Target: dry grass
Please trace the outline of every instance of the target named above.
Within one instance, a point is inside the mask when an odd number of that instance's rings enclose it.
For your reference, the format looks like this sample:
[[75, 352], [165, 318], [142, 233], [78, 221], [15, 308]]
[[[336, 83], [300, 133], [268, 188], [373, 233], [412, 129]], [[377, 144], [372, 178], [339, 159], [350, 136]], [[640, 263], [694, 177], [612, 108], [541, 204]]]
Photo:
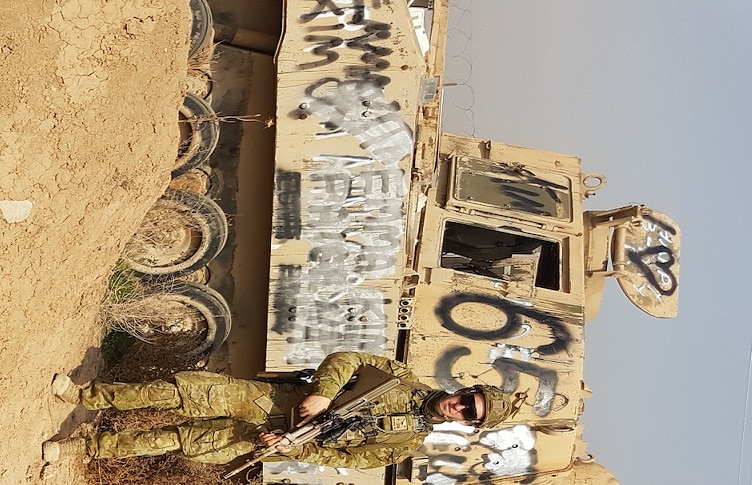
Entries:
[[100, 377], [101, 381], [116, 382], [141, 382], [155, 380], [168, 380], [177, 372], [188, 370], [196, 370], [203, 367], [203, 362], [196, 362], [195, 358], [187, 358], [185, 353], [180, 347], [184, 340], [181, 336], [165, 336], [160, 346], [138, 341], [133, 344], [127, 352]]
[[[176, 455], [167, 454], [162, 456], [118, 459], [107, 459], [93, 460], [86, 466], [85, 473], [86, 485], [215, 485], [227, 483], [240, 483], [222, 480], [221, 475], [225, 468], [221, 466], [191, 462]], [[162, 347], [137, 341], [120, 361], [105, 371], [100, 377], [101, 381], [140, 382], [160, 379], [169, 380], [174, 373], [185, 370], [195, 370], [201, 366], [185, 358], [175, 345], [171, 345], [168, 338]], [[148, 429], [184, 423], [188, 418], [168, 411], [146, 409], [142, 410], [122, 411], [108, 410], [102, 411], [94, 425], [94, 429], [102, 431], [119, 431], [129, 429]]]
[[172, 179], [169, 186], [170, 189], [175, 190], [189, 191], [194, 193], [207, 195], [211, 186], [211, 176], [209, 172], [212, 169], [205, 167], [195, 167], [173, 179]]
[[[184, 333], [176, 334], [161, 332], [168, 323], [175, 320], [174, 310], [162, 302], [155, 305], [155, 300], [159, 295], [169, 293], [169, 283], [157, 287], [145, 284], [121, 261], [115, 267], [109, 281], [107, 293], [100, 312], [100, 319], [109, 331], [127, 332], [141, 339], [133, 344], [129, 350], [99, 376], [100, 380], [108, 382], [139, 382], [162, 379], [170, 379], [176, 372], [201, 368], [202, 364], [184, 355], [196, 344], [188, 343]], [[233, 482], [220, 479], [225, 467], [192, 462], [172, 454], [156, 457], [93, 460], [85, 466], [84, 476], [87, 485], [214, 485]], [[129, 411], [104, 410], [91, 426], [94, 430], [107, 431], [118, 431], [128, 429], [148, 429], [183, 423], [189, 418], [170, 412], [146, 409]], [[146, 334], [144, 330], [145, 325], [152, 328]], [[157, 339], [159, 345], [152, 344]]]
[[234, 122], [238, 121], [245, 122], [253, 122], [264, 123], [266, 128], [269, 128], [275, 124], [273, 119], [269, 118], [265, 120], [260, 119], [261, 114], [256, 114], [254, 115], [229, 115], [221, 116], [217, 115], [211, 116], [194, 116], [188, 119], [180, 120], [180, 122], [187, 123], [196, 121], [201, 122], [205, 121], [228, 122]]
[[211, 43], [199, 51], [188, 59], [188, 70], [194, 70], [210, 72], [213, 66], [216, 62], [219, 56], [216, 50], [217, 43]]
[[159, 260], [165, 250], [185, 244], [184, 240], [191, 231], [197, 232], [201, 229], [195, 218], [191, 216], [190, 210], [178, 210], [177, 206], [166, 202], [158, 201], [146, 214], [140, 226], [126, 244], [122, 253], [123, 257], [139, 264], [147, 265]]
[[173, 455], [166, 455], [161, 457], [147, 457], [137, 458], [93, 460], [88, 466], [85, 475], [89, 485], [215, 485], [223, 483], [232, 483], [221, 479], [222, 468], [217, 466], [190, 462]]
[[[104, 459], [92, 460], [86, 467], [85, 475], [88, 485], [215, 485], [229, 482], [221, 479], [224, 468], [220, 466], [191, 462], [173, 454], [167, 454], [162, 456], [115, 459]], [[170, 412], [150, 410], [118, 411], [102, 411], [96, 427], [101, 430], [118, 431], [129, 429], [148, 429], [184, 423], [186, 418]]]
[[181, 329], [176, 328], [185, 318], [184, 308], [180, 304], [170, 305], [162, 301], [163, 296], [170, 293], [171, 282], [164, 282], [157, 285], [148, 285], [142, 282], [127, 269], [123, 263], [118, 263], [123, 266], [117, 268], [111, 277], [103, 303], [100, 307], [99, 318], [107, 332], [117, 331], [127, 333], [145, 342], [154, 343], [156, 338], [161, 334], [172, 334]]
[[[124, 356], [119, 356], [119, 366], [136, 371], [129, 375], [108, 376], [113, 380], [128, 382], [163, 378], [176, 371], [195, 368], [197, 358], [192, 353], [202, 342], [205, 337], [205, 328], [195, 328], [203, 322], [202, 317], [178, 300], [171, 298], [173, 287], [176, 280], [163, 280], [158, 283], [145, 284], [127, 266], [121, 259], [116, 266], [109, 280], [106, 295], [101, 305], [98, 317], [104, 328], [105, 334], [120, 332], [131, 335], [140, 341]], [[156, 375], [164, 369], [164, 376]]]
[[180, 331], [184, 315], [179, 308], [161, 303], [158, 295], [148, 295], [141, 299], [119, 303], [111, 303], [106, 305], [105, 316], [106, 327], [111, 331], [120, 331], [125, 332], [145, 342], [154, 343], [159, 338], [159, 334], [168, 334]]

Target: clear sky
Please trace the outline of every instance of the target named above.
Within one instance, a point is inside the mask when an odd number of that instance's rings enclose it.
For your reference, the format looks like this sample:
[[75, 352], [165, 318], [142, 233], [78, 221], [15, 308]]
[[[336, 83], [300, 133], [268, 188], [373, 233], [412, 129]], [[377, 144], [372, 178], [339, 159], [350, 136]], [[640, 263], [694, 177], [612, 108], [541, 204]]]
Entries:
[[609, 468], [624, 485], [752, 485], [752, 421], [744, 427], [752, 337], [752, 319], [745, 304], [750, 300], [751, 218], [745, 211], [752, 197], [752, 0], [569, 0], [565, 1], [507, 0], [450, 0], [452, 11], [447, 81], [460, 84], [446, 89], [445, 130], [579, 156], [584, 170], [605, 173], [609, 184], [585, 204], [588, 209], [608, 209], [636, 201], [670, 215], [682, 229], [679, 317], [663, 321], [643, 314], [623, 297], [615, 281], [610, 281], [599, 317], [587, 326], [585, 377], [595, 396], [585, 404], [585, 438], [597, 460]]

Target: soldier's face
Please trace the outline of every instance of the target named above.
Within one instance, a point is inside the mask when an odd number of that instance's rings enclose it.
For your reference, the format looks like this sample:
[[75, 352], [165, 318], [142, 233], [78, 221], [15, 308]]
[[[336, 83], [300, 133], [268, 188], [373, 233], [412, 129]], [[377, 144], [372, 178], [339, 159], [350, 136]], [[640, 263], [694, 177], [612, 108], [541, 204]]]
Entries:
[[452, 394], [441, 399], [438, 404], [440, 414], [448, 421], [456, 421], [465, 424], [470, 424], [485, 417], [485, 401], [483, 393], [472, 393]]

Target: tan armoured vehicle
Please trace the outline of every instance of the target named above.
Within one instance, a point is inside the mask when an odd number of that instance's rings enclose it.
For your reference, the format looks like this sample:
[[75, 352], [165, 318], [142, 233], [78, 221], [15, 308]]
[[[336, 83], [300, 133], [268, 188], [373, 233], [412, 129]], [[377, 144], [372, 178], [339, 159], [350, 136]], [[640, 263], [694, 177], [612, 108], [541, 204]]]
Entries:
[[[193, 225], [189, 242], [180, 251], [208, 253], [208, 285], [222, 296], [232, 314], [208, 340], [215, 360], [227, 362], [233, 375], [251, 378], [257, 371], [314, 367], [331, 351], [352, 350], [381, 354], [407, 362], [425, 383], [451, 391], [478, 383], [497, 385], [521, 397], [521, 411], [508, 422], [491, 431], [447, 424], [439, 426], [412, 459], [390, 468], [366, 471], [331, 470], [295, 463], [265, 465], [264, 480], [269, 483], [411, 483], [448, 485], [480, 482], [560, 484], [618, 483], [586, 450], [579, 418], [589, 391], [583, 381], [585, 322], [595, 319], [606, 278], [613, 275], [629, 299], [653, 317], [673, 317], [677, 312], [680, 229], [668, 216], [636, 204], [609, 211], [583, 211], [583, 200], [606, 184], [603, 175], [583, 173], [577, 157], [440, 132], [448, 0], [256, 0], [210, 0], [194, 4], [195, 24], [208, 30], [212, 19], [216, 44], [208, 70], [197, 69], [183, 117], [191, 129], [187, 152], [211, 153], [199, 162], [208, 192], [229, 216], [230, 224], [200, 222]], [[204, 242], [219, 231], [221, 244]], [[193, 257], [179, 256], [178, 265]]]

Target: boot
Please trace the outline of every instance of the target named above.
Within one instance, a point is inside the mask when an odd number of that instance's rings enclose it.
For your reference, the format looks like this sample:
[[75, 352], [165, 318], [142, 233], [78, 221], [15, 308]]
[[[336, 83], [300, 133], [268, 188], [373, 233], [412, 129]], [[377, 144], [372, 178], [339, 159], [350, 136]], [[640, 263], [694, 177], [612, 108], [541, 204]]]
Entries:
[[42, 457], [45, 462], [56, 462], [62, 460], [67, 460], [73, 458], [83, 458], [85, 463], [91, 459], [87, 456], [86, 442], [85, 438], [68, 438], [58, 441], [45, 441], [42, 445]]
[[76, 405], [80, 404], [81, 391], [81, 387], [73, 383], [71, 379], [67, 375], [61, 374], [56, 374], [53, 379], [51, 387], [53, 395], [55, 396], [60, 400], [67, 403]]

